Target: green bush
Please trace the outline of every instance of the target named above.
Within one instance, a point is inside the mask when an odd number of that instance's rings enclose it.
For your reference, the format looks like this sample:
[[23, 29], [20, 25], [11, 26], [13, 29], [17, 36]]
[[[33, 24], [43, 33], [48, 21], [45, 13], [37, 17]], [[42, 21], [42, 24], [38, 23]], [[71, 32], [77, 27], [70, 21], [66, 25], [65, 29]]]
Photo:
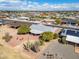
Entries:
[[30, 28], [26, 25], [24, 25], [24, 24], [20, 26], [18, 30], [18, 34], [25, 34], [30, 32]]
[[44, 43], [44, 41], [42, 40], [40, 40], [40, 45], [41, 47]]
[[25, 43], [27, 44], [23, 44], [23, 48], [28, 51], [33, 50], [31, 51], [36, 52], [40, 51], [39, 46], [40, 48], [40, 43], [38, 42], [33, 43], [29, 42]]
[[62, 43], [62, 39], [60, 37], [58, 40], [59, 43]]
[[55, 20], [56, 24], [61, 24], [61, 19], [56, 18], [58, 19]]
[[65, 44], [66, 44], [66, 37], [62, 37], [62, 43]]
[[60, 36], [56, 33], [53, 34], [53, 39], [56, 39]]
[[39, 49], [40, 45], [39, 42], [36, 42], [32, 45], [31, 50], [35, 52], [39, 52], [40, 51], [40, 47]]
[[51, 32], [45, 32], [40, 35], [40, 39], [43, 41], [46, 41], [47, 42], [53, 39], [53, 33]]
[[33, 44], [30, 42], [25, 43], [27, 44], [23, 44], [23, 48], [28, 51], [30, 50]]
[[79, 20], [77, 20], [76, 23], [77, 24], [79, 25]]
[[63, 44], [66, 44], [67, 43], [66, 38], [67, 37], [63, 37], [57, 40], [59, 41], [59, 42]]

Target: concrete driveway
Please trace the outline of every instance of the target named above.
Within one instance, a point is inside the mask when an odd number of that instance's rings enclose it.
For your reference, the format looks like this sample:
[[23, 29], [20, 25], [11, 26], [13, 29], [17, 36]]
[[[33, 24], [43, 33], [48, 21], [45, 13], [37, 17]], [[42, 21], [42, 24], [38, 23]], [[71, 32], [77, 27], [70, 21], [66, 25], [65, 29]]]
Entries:
[[[50, 45], [49, 43], [49, 46], [45, 49], [43, 53], [39, 55], [40, 56], [36, 59], [79, 59], [79, 54], [77, 54], [75, 53], [74, 48], [72, 45], [65, 45], [58, 43], [57, 39], [56, 41], [52, 41]], [[46, 56], [50, 54], [51, 54], [53, 56]]]

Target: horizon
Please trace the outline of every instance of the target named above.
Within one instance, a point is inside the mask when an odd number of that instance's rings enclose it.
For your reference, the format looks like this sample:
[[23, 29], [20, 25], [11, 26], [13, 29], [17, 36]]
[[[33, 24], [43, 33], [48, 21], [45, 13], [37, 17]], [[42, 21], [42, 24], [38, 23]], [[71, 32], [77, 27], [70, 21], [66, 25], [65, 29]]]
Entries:
[[58, 0], [60, 1], [56, 0], [42, 0], [44, 1], [40, 0], [0, 0], [0, 10], [3, 11], [79, 11], [79, 0], [65, 0], [67, 1], [63, 0]]

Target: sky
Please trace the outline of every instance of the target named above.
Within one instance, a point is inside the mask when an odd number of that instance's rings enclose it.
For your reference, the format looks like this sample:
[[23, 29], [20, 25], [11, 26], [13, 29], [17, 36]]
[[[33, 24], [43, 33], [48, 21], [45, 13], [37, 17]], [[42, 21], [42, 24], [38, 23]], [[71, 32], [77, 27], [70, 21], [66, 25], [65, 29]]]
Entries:
[[79, 0], [0, 0], [0, 10], [23, 10], [36, 11], [52, 11], [57, 10], [55, 11], [66, 10], [77, 10], [78, 12], [79, 8]]

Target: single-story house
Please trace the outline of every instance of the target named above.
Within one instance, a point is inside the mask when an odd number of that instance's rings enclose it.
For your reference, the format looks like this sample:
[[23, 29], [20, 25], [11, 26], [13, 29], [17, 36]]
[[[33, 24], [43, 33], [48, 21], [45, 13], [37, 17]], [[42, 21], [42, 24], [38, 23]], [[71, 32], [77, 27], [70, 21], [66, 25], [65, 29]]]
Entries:
[[20, 25], [20, 23], [18, 22], [12, 22], [11, 24], [10, 22], [10, 27], [14, 28], [18, 28]]
[[19, 20], [30, 20], [30, 18], [28, 17], [21, 17], [23, 16], [16, 18]]
[[[10, 23], [8, 25], [13, 28], [17, 28], [23, 24], [27, 24], [28, 23], [23, 22], [13, 21], [7, 21]], [[30, 24], [28, 24], [28, 25], [29, 25]]]
[[9, 14], [9, 18], [14, 19], [12, 18], [17, 18], [17, 15], [15, 14]]
[[2, 20], [0, 20], [0, 25], [2, 25]]
[[67, 35], [66, 40], [67, 41], [79, 44], [79, 37], [70, 35]]
[[69, 29], [63, 29], [60, 34], [62, 36], [72, 35], [73, 36], [78, 36], [79, 38], [79, 30]]
[[67, 41], [79, 44], [79, 30], [67, 29], [66, 29], [62, 30], [63, 31], [59, 34], [62, 36], [65, 36]]
[[0, 19], [0, 25], [4, 24], [4, 20]]
[[55, 24], [55, 20], [53, 19], [44, 19], [43, 21], [42, 19], [42, 24], [50, 25]]
[[64, 18], [62, 20], [62, 24], [67, 24], [72, 25], [76, 25], [76, 19], [72, 19]]
[[54, 28], [50, 26], [46, 26], [42, 24], [33, 24], [30, 26], [31, 30], [30, 32], [34, 34], [41, 34], [41, 33], [49, 31], [50, 32], [57, 32], [55, 31], [59, 29], [58, 28]]

